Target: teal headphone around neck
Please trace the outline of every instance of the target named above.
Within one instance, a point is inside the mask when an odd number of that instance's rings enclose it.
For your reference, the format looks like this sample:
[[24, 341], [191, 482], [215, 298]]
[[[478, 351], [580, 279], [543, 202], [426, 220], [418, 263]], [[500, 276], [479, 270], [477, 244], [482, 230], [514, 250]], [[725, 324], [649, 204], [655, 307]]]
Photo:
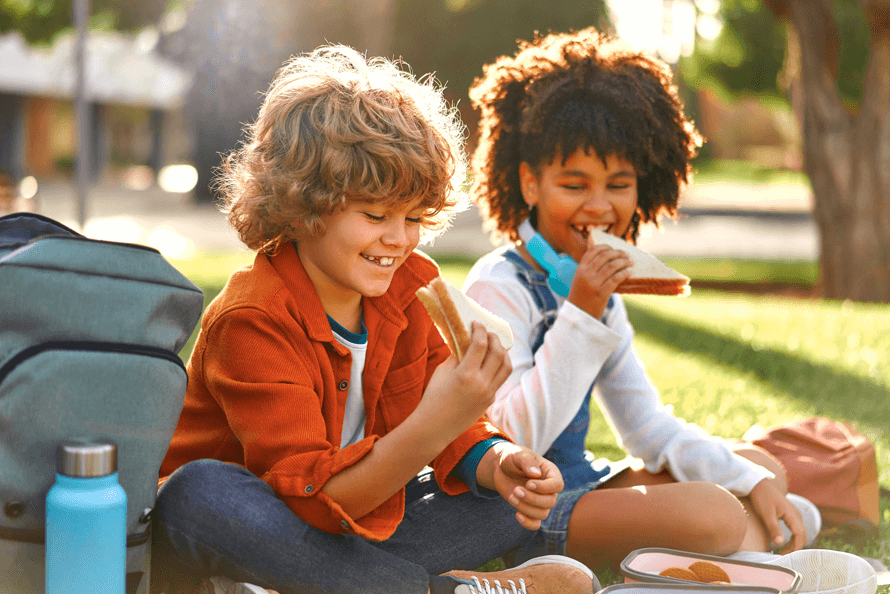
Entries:
[[567, 297], [578, 265], [571, 257], [565, 254], [559, 254], [532, 226], [527, 218], [519, 227], [519, 235], [530, 254], [548, 273], [548, 284], [555, 293], [563, 297]]

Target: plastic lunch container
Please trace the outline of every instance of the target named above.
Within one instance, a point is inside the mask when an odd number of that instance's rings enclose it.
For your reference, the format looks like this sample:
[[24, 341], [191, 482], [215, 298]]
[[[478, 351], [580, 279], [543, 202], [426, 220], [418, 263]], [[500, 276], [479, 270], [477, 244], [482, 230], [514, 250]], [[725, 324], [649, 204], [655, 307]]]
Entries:
[[751, 594], [779, 594], [779, 589], [760, 586], [738, 585], [725, 586], [708, 584], [646, 582], [648, 583], [626, 583], [611, 585], [601, 590], [596, 594], [728, 594], [732, 593]]
[[[632, 552], [621, 562], [620, 571], [625, 578], [626, 583], [644, 583], [691, 585], [705, 586], [708, 590], [738, 590], [740, 586], [754, 586], [761, 591], [767, 590], [781, 594], [797, 594], [802, 579], [799, 573], [791, 569], [773, 565], [729, 559], [721, 557], [661, 548], [643, 548]], [[708, 584], [675, 578], [660, 576], [659, 572], [670, 567], [688, 568], [690, 564], [703, 560], [708, 561], [722, 568], [728, 574], [731, 584], [726, 585]], [[630, 591], [623, 594], [635, 594]]]

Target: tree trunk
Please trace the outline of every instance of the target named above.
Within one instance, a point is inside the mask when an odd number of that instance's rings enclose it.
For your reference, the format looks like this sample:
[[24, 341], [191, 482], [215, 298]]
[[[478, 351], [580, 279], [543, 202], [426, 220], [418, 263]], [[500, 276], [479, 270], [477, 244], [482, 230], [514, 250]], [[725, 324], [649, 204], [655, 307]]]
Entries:
[[804, 167], [811, 181], [814, 197], [814, 212], [820, 236], [820, 283], [824, 298], [861, 301], [890, 302], [890, 0], [861, 0], [872, 32], [870, 61], [866, 73], [862, 100], [858, 113], [851, 114], [841, 100], [837, 88], [837, 35], [830, 0], [790, 0], [789, 57], [791, 61], [787, 73], [791, 79], [792, 99], [802, 127]]

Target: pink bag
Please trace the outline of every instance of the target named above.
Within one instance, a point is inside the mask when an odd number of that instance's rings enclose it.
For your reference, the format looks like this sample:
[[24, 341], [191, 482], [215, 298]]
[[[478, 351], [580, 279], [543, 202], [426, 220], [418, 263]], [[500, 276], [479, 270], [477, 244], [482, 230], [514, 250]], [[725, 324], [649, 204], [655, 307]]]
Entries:
[[767, 430], [760, 437], [746, 434], [746, 440], [767, 450], [781, 462], [787, 472], [789, 492], [806, 497], [817, 506], [822, 516], [823, 535], [841, 528], [847, 528], [862, 532], [869, 536], [877, 536], [880, 517], [878, 471], [874, 446], [868, 438], [859, 432], [849, 423], [818, 417], [814, 417], [795, 421]]

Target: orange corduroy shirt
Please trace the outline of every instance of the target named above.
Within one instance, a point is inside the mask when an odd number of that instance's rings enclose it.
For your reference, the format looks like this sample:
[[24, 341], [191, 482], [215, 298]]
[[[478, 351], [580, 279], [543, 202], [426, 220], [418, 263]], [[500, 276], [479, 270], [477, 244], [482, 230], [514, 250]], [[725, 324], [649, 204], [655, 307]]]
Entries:
[[[192, 460], [211, 458], [241, 465], [269, 484], [294, 513], [313, 526], [330, 533], [353, 533], [372, 540], [385, 540], [395, 531], [404, 513], [404, 488], [375, 510], [361, 518], [350, 518], [335, 501], [321, 491], [326, 481], [368, 454], [377, 439], [395, 428], [416, 408], [435, 368], [451, 354], [423, 306], [416, 300], [415, 291], [439, 274], [434, 262], [415, 251], [397, 271], [386, 294], [362, 300], [368, 344], [363, 380], [366, 413], [365, 438], [340, 450], [339, 446], [352, 361], [350, 352], [336, 341], [318, 295], [304, 269], [293, 244], [286, 244], [272, 257], [259, 253], [253, 264], [234, 273], [220, 295], [207, 307], [188, 367], [189, 381], [184, 407], [160, 472], [161, 482], [178, 467]], [[465, 484], [449, 474], [473, 445], [494, 436], [507, 437], [482, 418], [430, 462], [442, 491], [454, 495], [468, 490]]]

